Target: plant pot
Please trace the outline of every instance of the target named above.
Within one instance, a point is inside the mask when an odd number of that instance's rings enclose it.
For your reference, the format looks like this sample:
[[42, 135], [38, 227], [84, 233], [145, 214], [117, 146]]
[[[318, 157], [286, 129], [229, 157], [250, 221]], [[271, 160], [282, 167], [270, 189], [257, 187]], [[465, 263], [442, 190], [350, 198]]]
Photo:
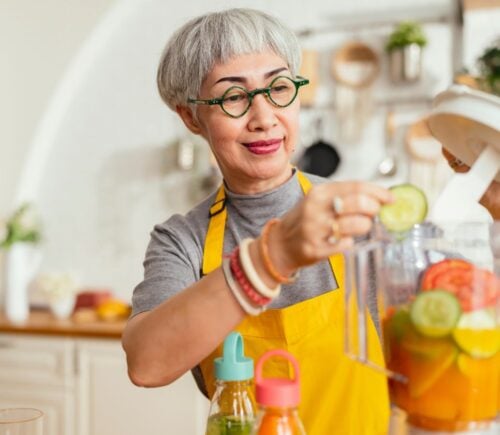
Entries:
[[76, 294], [69, 294], [69, 295], [55, 299], [49, 301], [49, 306], [52, 313], [57, 319], [68, 319], [73, 313], [76, 301]]
[[4, 267], [5, 289], [5, 313], [10, 322], [17, 323], [23, 323], [28, 319], [29, 313], [29, 303], [28, 286], [35, 276], [39, 266], [41, 258], [41, 253], [38, 247], [30, 243], [19, 242], [14, 244], [5, 252]]
[[422, 67], [422, 47], [419, 45], [414, 43], [401, 48], [394, 49], [389, 52], [389, 75], [392, 83], [410, 83], [419, 81], [421, 77]]

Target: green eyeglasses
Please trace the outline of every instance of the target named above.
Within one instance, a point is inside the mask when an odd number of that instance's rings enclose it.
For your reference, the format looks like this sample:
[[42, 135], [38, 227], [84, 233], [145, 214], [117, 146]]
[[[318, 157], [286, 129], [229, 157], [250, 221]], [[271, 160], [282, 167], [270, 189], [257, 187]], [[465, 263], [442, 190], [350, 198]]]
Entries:
[[285, 76], [279, 76], [274, 78], [268, 87], [255, 89], [251, 91], [239, 86], [233, 86], [227, 89], [220, 98], [202, 100], [189, 98], [188, 102], [194, 104], [215, 105], [219, 105], [226, 114], [233, 118], [239, 118], [246, 114], [250, 107], [255, 96], [263, 93], [274, 106], [282, 108], [286, 107], [293, 103], [298, 93], [299, 88], [309, 83], [308, 79], [299, 76], [295, 79]]

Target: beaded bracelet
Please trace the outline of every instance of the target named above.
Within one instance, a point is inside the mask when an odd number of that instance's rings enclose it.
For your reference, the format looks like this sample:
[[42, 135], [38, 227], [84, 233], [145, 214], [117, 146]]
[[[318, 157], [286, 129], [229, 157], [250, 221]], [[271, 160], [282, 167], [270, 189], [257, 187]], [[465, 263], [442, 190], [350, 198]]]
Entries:
[[224, 258], [222, 262], [222, 268], [225, 279], [228, 286], [231, 292], [239, 304], [246, 313], [253, 316], [256, 316], [260, 314], [265, 310], [265, 306], [256, 307], [249, 303], [242, 294], [241, 290], [236, 282], [233, 277], [230, 266], [230, 258]]
[[239, 257], [240, 263], [248, 279], [255, 290], [265, 297], [273, 299], [277, 297], [280, 293], [281, 289], [281, 285], [279, 284], [273, 289], [269, 288], [262, 280], [255, 269], [255, 268], [250, 256], [249, 245], [254, 240], [250, 238], [246, 238], [240, 242], [239, 249]]
[[259, 294], [257, 290], [253, 287], [251, 283], [248, 279], [239, 261], [239, 247], [235, 247], [237, 248], [231, 253], [230, 258], [230, 268], [233, 275], [235, 279], [239, 286], [250, 301], [260, 306], [268, 304], [272, 300], [260, 294]]
[[289, 284], [295, 282], [299, 275], [298, 269], [291, 277], [286, 277], [280, 274], [272, 262], [270, 258], [268, 246], [268, 240], [270, 229], [274, 224], [276, 224], [281, 220], [275, 218], [268, 221], [265, 225], [262, 231], [259, 246], [264, 265], [268, 273], [278, 282], [284, 284]]

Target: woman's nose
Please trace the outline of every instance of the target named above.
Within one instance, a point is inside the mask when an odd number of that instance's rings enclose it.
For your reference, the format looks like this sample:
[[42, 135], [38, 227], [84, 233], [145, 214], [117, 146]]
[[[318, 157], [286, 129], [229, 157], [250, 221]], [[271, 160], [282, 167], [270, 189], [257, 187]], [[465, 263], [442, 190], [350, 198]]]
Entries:
[[249, 129], [253, 131], [258, 130], [267, 130], [271, 128], [277, 124], [277, 119], [275, 113], [276, 108], [272, 105], [268, 99], [265, 94], [259, 94], [254, 97], [249, 111], [250, 118], [249, 123]]

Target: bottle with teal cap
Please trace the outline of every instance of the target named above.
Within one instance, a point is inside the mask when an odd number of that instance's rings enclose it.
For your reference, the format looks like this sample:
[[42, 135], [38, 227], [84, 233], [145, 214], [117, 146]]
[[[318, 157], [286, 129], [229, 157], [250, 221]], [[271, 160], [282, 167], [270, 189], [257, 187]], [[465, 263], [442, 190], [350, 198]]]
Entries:
[[206, 435], [251, 435], [254, 427], [256, 412], [256, 406], [253, 383], [254, 365], [253, 360], [245, 356], [243, 340], [240, 334], [232, 331], [224, 341], [222, 356], [214, 360], [214, 364], [216, 383], [216, 389], [211, 402], [207, 427]]

